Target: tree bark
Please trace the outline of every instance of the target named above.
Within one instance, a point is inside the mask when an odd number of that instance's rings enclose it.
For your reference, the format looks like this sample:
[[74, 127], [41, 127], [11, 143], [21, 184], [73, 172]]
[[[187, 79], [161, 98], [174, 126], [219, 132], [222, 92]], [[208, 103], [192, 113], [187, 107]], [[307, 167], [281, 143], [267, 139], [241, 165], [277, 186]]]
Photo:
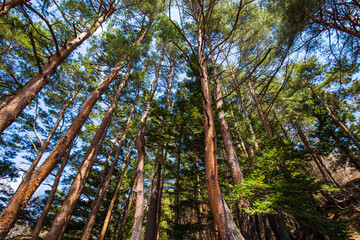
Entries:
[[136, 138], [136, 142], [138, 153], [138, 159], [137, 176], [138, 180], [136, 190], [136, 200], [134, 222], [132, 232], [131, 240], [140, 240], [142, 235], [142, 224], [144, 212], [144, 167], [145, 163], [144, 162], [146, 153], [145, 152], [145, 139], [144, 134], [142, 131], [143, 126], [146, 125], [147, 120], [151, 107], [153, 97], [157, 88], [157, 85], [160, 74], [161, 63], [162, 63], [164, 56], [166, 43], [163, 43], [163, 48], [161, 56], [155, 73], [155, 77], [153, 87], [148, 100], [146, 108], [141, 118], [140, 122], [140, 126], [137, 132]]
[[[55, 219], [54, 220], [51, 228], [45, 239], [48, 240], [52, 239], [56, 239], [60, 237], [61, 230], [64, 225], [70, 218], [77, 201], [81, 194], [96, 158], [95, 150], [99, 143], [102, 135], [106, 134], [107, 129], [111, 121], [112, 116], [119, 98], [124, 87], [130, 75], [131, 63], [129, 63], [126, 75], [125, 76], [119, 85], [118, 89], [114, 96], [112, 101], [102, 121], [95, 134], [87, 151], [80, 167], [76, 176], [75, 177], [67, 195]], [[124, 132], [128, 131], [125, 128]]]
[[[159, 211], [158, 206], [159, 208], [160, 197], [161, 177], [162, 167], [164, 143], [160, 141], [158, 145], [158, 150], [156, 156], [153, 176], [151, 190], [149, 198], [149, 203], [148, 207], [147, 220], [145, 231], [145, 240], [152, 240], [156, 239], [156, 233], [158, 218], [157, 214]], [[166, 111], [170, 103], [171, 90], [174, 71], [174, 67], [172, 67], [169, 79], [166, 99], [165, 106]], [[165, 116], [163, 116], [163, 123], [166, 124]], [[160, 60], [159, 66], [160, 67], [161, 62]], [[159, 67], [157, 73], [160, 70]], [[164, 130], [164, 125], [162, 127]], [[163, 54], [164, 56], [164, 51]]]
[[71, 144], [68, 150], [66, 155], [63, 160], [61, 166], [57, 172], [51, 191], [49, 195], [42, 213], [37, 222], [32, 234], [31, 240], [37, 240], [45, 219], [50, 209], [54, 199], [58, 185], [59, 184], [62, 173], [68, 161], [69, 156], [72, 148], [72, 144]]
[[117, 235], [117, 240], [121, 240], [124, 238], [122, 237], [124, 232], [125, 226], [128, 216], [129, 215], [133, 200], [134, 196], [134, 193], [135, 187], [137, 184], [137, 178], [135, 177], [132, 189], [131, 188], [131, 192], [129, 196], [129, 200], [127, 204], [126, 210], [124, 217], [122, 217], [121, 221], [121, 225]]
[[64, 115], [67, 108], [76, 97], [77, 95], [80, 91], [84, 84], [85, 80], [84, 80], [78, 89], [69, 100], [62, 108], [59, 113], [59, 116], [56, 122], [50, 132], [48, 136], [41, 146], [35, 158], [32, 162], [30, 167], [23, 178], [23, 180], [26, 179], [32, 174], [46, 149], [49, 143], [56, 131]]
[[312, 92], [325, 108], [328, 114], [333, 120], [348, 136], [352, 141], [356, 147], [360, 150], [360, 144], [353, 134], [352, 133], [338, 118], [330, 109], [322, 99], [314, 90], [310, 83], [307, 84]]
[[143, 133], [141, 129], [137, 129], [136, 140], [136, 145], [138, 153], [137, 179], [136, 194], [136, 203], [135, 208], [134, 221], [132, 231], [131, 240], [140, 240], [142, 236], [142, 226], [144, 211], [144, 168], [145, 162], [144, 164], [145, 158], [145, 138]]
[[3, 0], [3, 3], [0, 3], [0, 17], [5, 14], [11, 9], [20, 5], [25, 4], [25, 3], [31, 1], [29, 0], [9, 0], [7, 1]]
[[53, 54], [40, 70], [42, 71], [38, 73], [21, 88], [15, 95], [11, 96], [11, 100], [7, 102], [7, 104], [0, 109], [0, 134], [13, 122], [15, 121], [17, 117], [23, 110], [34, 98], [49, 81], [51, 76], [56, 72], [58, 66], [65, 61], [70, 54], [87, 39], [110, 17], [115, 10], [111, 4], [108, 11], [104, 12], [99, 18], [93, 25], [83, 32], [79, 34], [73, 39], [68, 42], [65, 47], [61, 48], [58, 53]]
[[122, 137], [119, 143], [118, 149], [116, 153], [105, 180], [101, 188], [101, 192], [100, 195], [96, 195], [94, 201], [94, 205], [91, 209], [91, 211], [89, 215], [88, 220], [84, 228], [83, 234], [81, 240], [85, 240], [89, 239], [93, 227], [95, 222], [96, 214], [98, 213], [100, 206], [109, 186], [110, 182], [112, 176], [118, 161], [120, 153], [121, 153], [122, 147], [126, 139], [126, 136], [130, 126], [130, 124], [134, 110], [137, 103], [137, 99], [136, 99], [132, 108], [129, 115]]
[[[219, 110], [218, 119], [220, 124], [222, 137], [224, 142], [224, 146], [233, 182], [234, 186], [235, 185], [241, 184], [243, 180], [243, 174], [241, 170], [238, 157], [232, 140], [230, 128], [229, 128], [226, 116], [225, 117], [225, 112], [223, 109], [223, 99], [222, 101], [223, 96], [219, 79], [219, 72], [218, 72], [213, 53], [211, 55], [211, 60], [214, 73], [215, 90], [216, 106]], [[212, 51], [211, 46], [209, 51]]]
[[151, 192], [149, 198], [149, 204], [147, 216], [147, 220], [145, 232], [145, 240], [154, 240], [156, 237], [156, 230], [157, 214], [158, 210], [159, 192], [160, 188], [161, 172], [162, 168], [163, 148], [162, 143], [160, 143], [158, 147], [158, 151], [157, 152], [155, 161], [154, 172], [152, 182]]
[[201, 90], [203, 97], [204, 124], [205, 130], [205, 162], [206, 184], [208, 192], [210, 204], [217, 225], [221, 236], [223, 240], [234, 239], [244, 239], [236, 225], [229, 209], [221, 192], [218, 179], [216, 148], [216, 137], [215, 124], [212, 104], [210, 87], [205, 54], [205, 45], [204, 32], [198, 21], [197, 25], [198, 47], [198, 67], [199, 67]]
[[106, 231], [109, 224], [112, 212], [113, 209], [118, 196], [118, 194], [122, 185], [122, 182], [124, 178], [125, 174], [131, 158], [133, 147], [135, 142], [135, 138], [129, 150], [129, 154], [127, 156], [126, 161], [123, 167], [122, 168], [121, 174], [119, 182], [118, 182], [110, 204], [108, 210], [100, 235], [99, 240], [103, 240], [105, 237]]
[[[219, 75], [213, 54], [211, 54], [211, 60], [213, 68], [214, 74], [215, 89], [216, 107], [220, 109], [218, 118], [221, 128], [222, 137], [224, 142], [224, 146], [233, 182], [233, 185], [238, 185], [242, 183], [243, 179], [243, 174], [240, 167], [239, 161], [231, 136], [230, 128], [229, 128], [223, 107], [223, 96], [219, 79], [218, 75]], [[245, 239], [261, 239], [257, 236], [257, 232], [253, 221], [253, 217], [240, 209], [245, 208], [249, 208], [250, 204], [244, 200], [238, 200], [236, 204], [237, 217], [240, 224], [239, 225], [242, 233]]]
[[[115, 77], [122, 67], [124, 61], [120, 61], [114, 68], [100, 85], [93, 92], [84, 103], [82, 108], [77, 116], [65, 134], [62, 136], [52, 152], [42, 165], [38, 167], [28, 179], [24, 179], [7, 205], [0, 215], [0, 239], [4, 239], [7, 234], [15, 223], [20, 213], [24, 208], [32, 195], [42, 182], [56, 166], [64, 155], [69, 146], [85, 122], [95, 104], [105, 90]], [[147, 34], [153, 22], [153, 18], [151, 18], [148, 24], [138, 36], [136, 40], [132, 44], [133, 47], [143, 41]]]
[[273, 239], [272, 235], [272, 231], [269, 219], [268, 220], [268, 215], [266, 214], [263, 215], [264, 229], [264, 234], [265, 240], [271, 240]]
[[84, 103], [82, 108], [75, 119], [66, 132], [59, 140], [54, 149], [48, 157], [28, 178], [24, 179], [0, 216], [0, 239], [3, 239], [16, 221], [18, 215], [24, 208], [32, 195], [42, 182], [58, 164], [86, 120], [95, 104], [107, 87], [113, 80], [117, 72], [122, 68], [119, 64], [100, 85], [88, 98]]

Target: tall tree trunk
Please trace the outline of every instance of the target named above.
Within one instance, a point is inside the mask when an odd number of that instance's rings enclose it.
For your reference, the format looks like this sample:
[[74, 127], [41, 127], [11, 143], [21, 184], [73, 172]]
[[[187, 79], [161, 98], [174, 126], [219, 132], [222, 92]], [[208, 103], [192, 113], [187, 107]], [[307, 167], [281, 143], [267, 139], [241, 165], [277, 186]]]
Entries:
[[5, 14], [11, 9], [20, 5], [24, 4], [31, 0], [9, 0], [7, 1], [3, 0], [2, 4], [1, 2], [0, 5], [0, 17]]
[[145, 152], [145, 138], [142, 129], [146, 123], [150, 110], [154, 94], [157, 88], [159, 78], [160, 74], [161, 64], [163, 60], [165, 52], [166, 42], [164, 42], [161, 56], [155, 73], [155, 77], [153, 87], [148, 100], [146, 108], [141, 118], [140, 122], [140, 126], [137, 131], [136, 138], [136, 142], [138, 153], [138, 159], [137, 176], [138, 180], [136, 190], [136, 200], [134, 221], [131, 238], [133, 240], [140, 240], [142, 235], [142, 224], [144, 212], [144, 167], [145, 163], [144, 162], [146, 153]]
[[[211, 60], [214, 73], [215, 91], [216, 104], [216, 108], [219, 109], [218, 119], [220, 124], [222, 137], [223, 139], [225, 151], [233, 182], [234, 186], [235, 185], [241, 184], [243, 180], [243, 174], [240, 167], [239, 161], [231, 136], [231, 132], [225, 115], [225, 111], [223, 109], [223, 99], [222, 101], [223, 96], [219, 79], [219, 72], [218, 72], [213, 53], [211, 55]], [[211, 46], [209, 51], [212, 51]]]
[[200, 77], [201, 90], [203, 97], [204, 123], [205, 129], [205, 161], [206, 183], [211, 208], [221, 236], [223, 240], [234, 239], [244, 239], [236, 225], [229, 209], [221, 192], [218, 178], [216, 150], [216, 135], [214, 117], [212, 104], [210, 87], [205, 54], [205, 42], [203, 29], [199, 22], [197, 24], [198, 46], [198, 62]]
[[263, 218], [264, 226], [264, 234], [265, 240], [271, 240], [273, 239], [272, 234], [272, 230], [269, 219], [267, 214], [264, 214], [262, 218]]
[[112, 212], [113, 209], [118, 196], [118, 194], [122, 185], [122, 182], [124, 178], [125, 174], [131, 158], [133, 147], [134, 147], [135, 139], [134, 139], [128, 152], [125, 164], [123, 165], [120, 178], [118, 182], [110, 204], [108, 210], [100, 235], [99, 240], [103, 240], [105, 237], [106, 232], [109, 224]]
[[145, 162], [144, 164], [145, 158], [145, 138], [143, 133], [141, 129], [139, 129], [138, 131], [137, 129], [136, 140], [136, 145], [138, 153], [138, 160], [137, 173], [136, 200], [135, 212], [134, 217], [134, 221], [132, 231], [131, 240], [140, 240], [142, 236], [142, 226], [144, 211], [144, 168]]
[[0, 215], [0, 239], [3, 239], [16, 221], [18, 215], [24, 208], [32, 195], [42, 182], [58, 164], [65, 153], [85, 122], [95, 104], [107, 87], [112, 81], [117, 73], [121, 68], [121, 66], [117, 66], [103, 82], [93, 92], [84, 103], [82, 108], [66, 132], [59, 140], [54, 149], [44, 162], [25, 179], [25, 177], [17, 190], [5, 208]]
[[71, 144], [68, 150], [56, 175], [55, 178], [52, 188], [49, 195], [42, 213], [37, 222], [32, 234], [31, 240], [37, 240], [45, 219], [50, 209], [54, 199], [58, 185], [59, 184], [62, 173], [68, 161], [69, 156], [72, 148], [72, 144]]
[[[96, 158], [95, 150], [99, 143], [102, 135], [106, 134], [106, 132], [111, 121], [112, 116], [119, 98], [124, 87], [130, 75], [131, 67], [132, 63], [129, 63], [126, 75], [121, 82], [105, 115], [93, 138], [80, 167], [76, 176], [75, 177], [67, 195], [57, 215], [54, 220], [51, 228], [45, 239], [49, 240], [52, 239], [56, 239], [60, 237], [61, 230], [64, 225], [70, 218], [77, 201], [81, 194], [92, 167]], [[128, 130], [125, 128], [124, 133]], [[129, 118], [131, 119], [132, 112]]]
[[158, 151], [157, 152], [155, 161], [154, 172], [152, 182], [151, 192], [149, 198], [149, 204], [147, 216], [147, 221], [145, 231], [145, 240], [154, 240], [156, 237], [156, 227], [158, 207], [159, 195], [161, 177], [162, 167], [163, 149], [163, 145], [161, 142], [158, 147]]
[[[230, 128], [229, 128], [223, 107], [223, 96], [219, 79], [219, 73], [215, 61], [213, 54], [211, 54], [211, 59], [214, 72], [215, 92], [216, 103], [216, 107], [220, 110], [218, 118], [221, 128], [222, 137], [224, 142], [224, 146], [231, 174], [232, 175], [233, 185], [238, 185], [242, 183], [243, 179], [243, 174], [240, 167], [239, 161], [231, 136]], [[250, 204], [244, 200], [238, 200], [236, 204], [237, 216], [238, 220], [240, 224], [240, 228], [243, 235], [246, 239], [252, 238], [253, 239], [259, 239], [252, 216], [244, 212], [245, 211], [240, 209], [245, 208], [249, 208]]]
[[[33, 174], [26, 179], [21, 183], [6, 207], [0, 214], [0, 239], [4, 239], [7, 234], [15, 223], [18, 217], [35, 191], [43, 181], [56, 166], [64, 155], [69, 146], [85, 122], [95, 104], [123, 66], [123, 59], [115, 67], [104, 80], [93, 92], [84, 103], [83, 106], [75, 119], [67, 131], [59, 140], [54, 149], [46, 160], [35, 170]], [[135, 46], [143, 40], [147, 34], [153, 22], [153, 18], [152, 17], [144, 30], [139, 34], [137, 39], [131, 45]]]
[[99, 186], [101, 190], [101, 191], [100, 195], [95, 195], [94, 204], [91, 209], [87, 222], [84, 228], [83, 234], [81, 240], [85, 240], [89, 239], [93, 227], [95, 223], [96, 215], [98, 212], [103, 199], [104, 198], [110, 183], [110, 181], [116, 166], [122, 149], [122, 145], [125, 143], [127, 133], [130, 126], [130, 124], [135, 107], [137, 103], [137, 99], [136, 99], [132, 108], [125, 127], [124, 132], [121, 139], [119, 143], [118, 149], [116, 153], [107, 175], [105, 181], [102, 186], [103, 187]]
[[352, 141], [356, 147], [360, 150], [360, 144], [353, 134], [352, 133], [338, 118], [335, 113], [334, 114], [322, 99], [314, 90], [310, 83], [307, 84], [312, 92], [325, 108], [328, 114], [333, 120], [348, 136]]
[[49, 81], [51, 76], [56, 72], [58, 66], [65, 61], [70, 54], [87, 39], [110, 17], [115, 10], [112, 5], [114, 4], [111, 3], [108, 11], [104, 12], [97, 20], [93, 25], [83, 32], [77, 35], [74, 39], [70, 40], [67, 44], [56, 53], [54, 53], [44, 65], [39, 73], [38, 73], [21, 88], [15, 95], [11, 96], [11, 100], [8, 101], [7, 104], [0, 109], [0, 134], [13, 122], [15, 121], [17, 117], [23, 110], [34, 98]]
[[[160, 198], [160, 194], [161, 178], [162, 167], [164, 143], [160, 141], [158, 145], [158, 150], [156, 155], [151, 190], [149, 198], [149, 203], [148, 207], [147, 220], [145, 231], [145, 240], [152, 240], [156, 239], [156, 229], [158, 220], [157, 216]], [[165, 106], [166, 111], [170, 103], [171, 90], [174, 71], [174, 67], [172, 67], [169, 79], [166, 99]], [[167, 123], [164, 115], [164, 119], [163, 124]], [[164, 124], [161, 128], [164, 130], [165, 126]], [[159, 65], [160, 68], [161, 59]], [[160, 70], [159, 67], [157, 72]], [[164, 56], [164, 50], [163, 53]]]
[[[249, 150], [247, 149], [244, 141], [242, 137], [241, 138], [240, 127], [235, 119], [235, 116], [232, 108], [230, 108], [230, 112], [231, 116], [235, 121], [234, 122], [235, 129], [238, 137], [240, 141], [240, 144], [238, 140], [237, 142], [239, 150], [240, 148], [243, 151], [247, 158], [250, 156], [254, 156], [254, 150], [253, 150], [251, 145], [249, 146]], [[228, 94], [227, 88], [225, 86], [225, 93]], [[230, 100], [229, 99], [228, 102], [230, 106], [231, 104]], [[238, 109], [240, 109], [239, 107]]]
[[132, 189], [128, 199], [129, 199], [126, 207], [125, 212], [122, 213], [126, 214], [121, 218], [121, 225], [117, 235], [117, 240], [121, 240], [124, 238], [122, 237], [124, 232], [125, 226], [128, 216], [129, 215], [133, 200], [134, 196], [135, 185], [136, 187], [137, 185], [137, 178], [135, 177]]
[[250, 91], [251, 94], [256, 106], [257, 107], [260, 118], [264, 126], [266, 131], [269, 135], [270, 139], [272, 136], [272, 132], [269, 124], [265, 116], [261, 105], [258, 99], [254, 89], [253, 86], [251, 78], [249, 78], [248, 83]]
[[[115, 139], [114, 139], [112, 147], [110, 152], [109, 153], [104, 165], [104, 169], [102, 174], [100, 178], [96, 193], [94, 194], [95, 198], [100, 194], [100, 193], [102, 189], [104, 180], [106, 176], [108, 166], [111, 158], [112, 158], [112, 154], [115, 149], [116, 145], [117, 145], [117, 141], [122, 129], [120, 129], [116, 135]], [[92, 202], [91, 207], [91, 212], [93, 208], [94, 210], [94, 206], [96, 203], [95, 199]], [[88, 221], [87, 219], [85, 226], [85, 228], [88, 223]], [[90, 218], [89, 216], [88, 220]]]

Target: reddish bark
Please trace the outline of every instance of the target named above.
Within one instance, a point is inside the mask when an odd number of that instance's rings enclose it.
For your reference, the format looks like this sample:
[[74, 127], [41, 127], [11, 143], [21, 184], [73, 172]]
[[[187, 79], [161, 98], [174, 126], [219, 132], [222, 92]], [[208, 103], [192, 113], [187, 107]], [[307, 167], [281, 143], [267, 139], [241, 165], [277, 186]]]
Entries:
[[93, 92], [84, 103], [82, 108], [77, 116], [69, 128], [59, 140], [54, 149], [48, 157], [28, 178], [24, 179], [13, 196], [8, 203], [6, 207], [2, 212], [0, 216], [0, 239], [4, 238], [15, 222], [18, 215], [24, 208], [32, 195], [42, 182], [58, 164], [64, 155], [89, 115], [94, 105], [114, 78], [117, 72], [122, 68], [119, 64], [102, 83]]
[[25, 3], [31, 1], [29, 0], [10, 0], [6, 1], [4, 0], [3, 3], [0, 3], [0, 17], [5, 14], [11, 9], [20, 5], [25, 4]]
[[217, 167], [216, 146], [216, 138], [215, 123], [211, 98], [211, 94], [205, 54], [205, 50], [204, 31], [197, 22], [198, 50], [198, 64], [200, 76], [199, 80], [201, 85], [201, 90], [203, 97], [204, 124], [205, 128], [205, 162], [206, 184], [208, 192], [210, 204], [217, 225], [221, 236], [223, 240], [234, 239], [244, 239], [236, 225], [229, 209], [222, 195], [219, 184]]
[[[83, 106], [75, 119], [65, 134], [60, 139], [52, 152], [42, 165], [37, 168], [34, 173], [22, 182], [8, 203], [6, 207], [0, 214], [0, 239], [3, 239], [8, 233], [20, 214], [35, 191], [46, 177], [47, 177], [60, 161], [71, 143], [85, 122], [91, 111], [94, 105], [115, 77], [120, 69], [121, 69], [124, 61], [120, 61], [104, 80], [93, 92], [84, 103]], [[153, 22], [153, 18], [151, 18], [149, 23], [138, 36], [135, 42], [131, 43], [133, 47], [143, 40], [147, 34]]]
[[232, 140], [230, 128], [229, 128], [226, 116], [225, 117], [225, 112], [223, 109], [223, 99], [222, 101], [223, 96], [219, 79], [219, 75], [213, 54], [211, 54], [211, 60], [213, 68], [214, 73], [215, 91], [216, 103], [216, 107], [220, 110], [219, 112], [218, 119], [220, 124], [222, 137], [223, 139], [225, 151], [233, 182], [234, 185], [240, 184], [243, 180], [243, 174], [241, 170], [238, 157]]
[[38, 73], [31, 79], [18, 91], [11, 98], [7, 103], [7, 104], [0, 109], [0, 134], [13, 122], [15, 121], [17, 117], [23, 110], [34, 98], [49, 81], [51, 76], [56, 72], [58, 66], [64, 62], [70, 54], [88, 38], [100, 27], [102, 23], [106, 21], [112, 14], [115, 10], [111, 5], [109, 6], [109, 10], [102, 14], [92, 26], [83, 32], [79, 34], [73, 39], [69, 41], [66, 45], [60, 49], [58, 53], [53, 54], [40, 70], [42, 71]]
[[[131, 68], [131, 64], [130, 62], [127, 72], [125, 76], [119, 85], [118, 89], [114, 96], [112, 101], [102, 121], [95, 134], [87, 151], [80, 167], [76, 176], [75, 177], [67, 195], [57, 215], [53, 221], [52, 226], [50, 230], [45, 239], [56, 239], [60, 237], [61, 230], [66, 222], [70, 219], [73, 210], [75, 206], [77, 201], [81, 194], [96, 158], [95, 150], [99, 144], [101, 137], [106, 134], [107, 129], [111, 121], [112, 115], [115, 110], [117, 102], [126, 83], [129, 77]], [[125, 128], [124, 132], [128, 131]]]
[[68, 161], [72, 146], [72, 144], [71, 144], [66, 155], [63, 160], [61, 166], [58, 171], [55, 177], [55, 179], [51, 190], [42, 213], [37, 222], [32, 234], [31, 240], [37, 240], [45, 219], [50, 209], [55, 196], [58, 185], [59, 184], [62, 173]]

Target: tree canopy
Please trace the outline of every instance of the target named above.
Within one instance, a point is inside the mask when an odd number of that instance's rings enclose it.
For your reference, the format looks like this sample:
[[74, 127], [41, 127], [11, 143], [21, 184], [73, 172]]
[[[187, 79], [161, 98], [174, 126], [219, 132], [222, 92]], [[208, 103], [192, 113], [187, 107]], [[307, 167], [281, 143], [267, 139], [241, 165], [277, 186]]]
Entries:
[[133, 239], [221, 239], [225, 240], [356, 239], [360, 236], [359, 213], [360, 185], [360, 131], [359, 74], [360, 2], [353, 0], [242, 0], [238, 1], [198, 0], [180, 1], [94, 0], [3, 0], [0, 6], [0, 239]]

